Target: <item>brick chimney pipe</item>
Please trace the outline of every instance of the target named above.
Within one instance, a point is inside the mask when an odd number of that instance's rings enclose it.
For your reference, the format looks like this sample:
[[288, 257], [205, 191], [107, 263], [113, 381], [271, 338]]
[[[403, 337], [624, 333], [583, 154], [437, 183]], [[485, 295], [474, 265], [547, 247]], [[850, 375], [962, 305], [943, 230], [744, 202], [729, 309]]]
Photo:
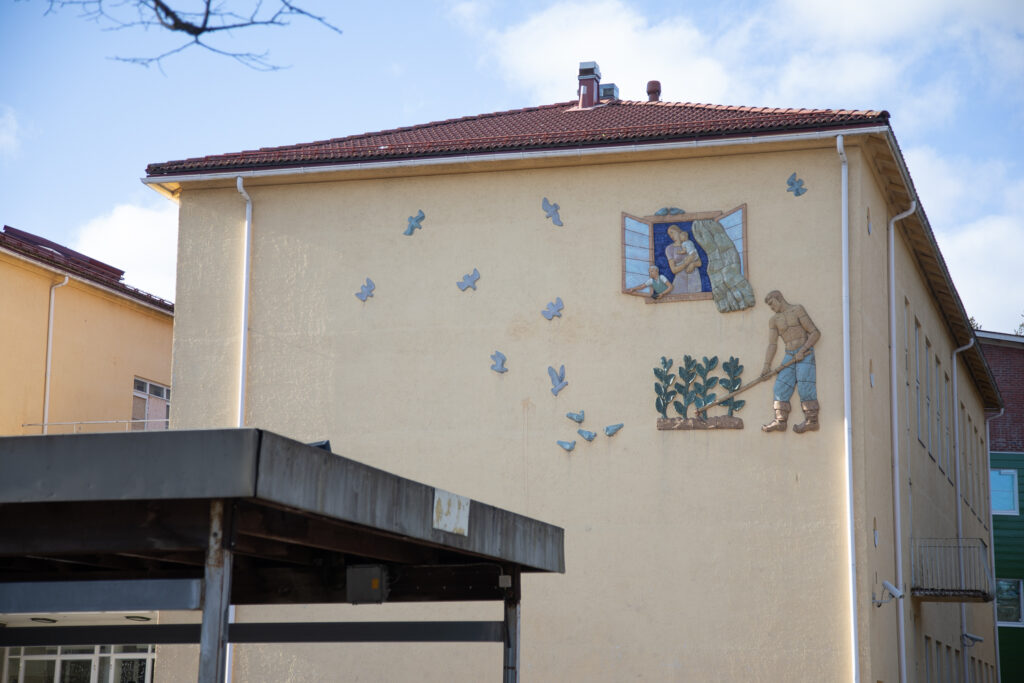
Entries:
[[581, 62], [580, 64], [578, 80], [579, 84], [578, 88], [579, 104], [579, 108], [590, 108], [595, 106], [599, 101], [600, 80], [601, 76], [599, 67], [596, 62]]
[[647, 93], [650, 102], [660, 101], [661, 87], [660, 81], [656, 80], [652, 80], [647, 82]]

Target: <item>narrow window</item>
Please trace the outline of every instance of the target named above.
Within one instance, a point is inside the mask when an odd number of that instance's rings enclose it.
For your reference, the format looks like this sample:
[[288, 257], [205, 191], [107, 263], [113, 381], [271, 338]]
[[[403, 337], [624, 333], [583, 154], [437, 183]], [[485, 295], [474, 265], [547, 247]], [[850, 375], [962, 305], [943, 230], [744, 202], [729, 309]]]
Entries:
[[921, 323], [918, 322], [918, 318], [913, 318], [913, 400], [918, 410], [918, 440], [924, 444], [925, 440], [921, 428], [921, 403], [922, 399], [921, 390]]
[[1022, 595], [1022, 583], [1020, 579], [996, 579], [996, 602], [997, 620], [999, 624], [1016, 625], [1024, 623], [1021, 599]]
[[926, 683], [933, 683], [934, 679], [933, 676], [932, 647], [932, 640], [927, 634], [924, 638], [925, 672], [925, 679]]
[[951, 424], [953, 420], [950, 385], [950, 379], [947, 373], [944, 377], [944, 383], [945, 429], [945, 436], [944, 440], [945, 448], [945, 460], [948, 467], [947, 471], [952, 471], [952, 452], [953, 445], [951, 437]]
[[927, 338], [925, 340], [924, 371], [925, 379], [925, 387], [923, 417], [924, 422], [923, 427], [926, 431], [924, 442], [928, 452], [934, 459], [934, 454], [932, 436], [931, 414], [932, 392], [932, 375], [928, 366], [928, 360], [931, 356], [931, 345]]
[[132, 404], [132, 414], [131, 431], [166, 430], [168, 426], [170, 395], [170, 388], [156, 383], [136, 378], [133, 383]]
[[944, 398], [940, 390], [941, 366], [939, 357], [936, 354], [934, 369], [934, 390], [935, 394], [934, 407], [935, 439], [934, 439], [936, 458], [942, 471], [946, 471], [946, 462], [944, 458], [944, 448], [942, 424], [942, 407]]

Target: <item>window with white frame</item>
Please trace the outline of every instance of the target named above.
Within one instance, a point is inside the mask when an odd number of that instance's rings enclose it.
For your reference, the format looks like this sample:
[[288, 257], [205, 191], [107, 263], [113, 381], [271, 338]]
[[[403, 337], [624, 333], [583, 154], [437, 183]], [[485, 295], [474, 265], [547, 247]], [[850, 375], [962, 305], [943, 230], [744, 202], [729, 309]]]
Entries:
[[1011, 469], [991, 469], [990, 477], [991, 511], [993, 515], [1019, 515], [1019, 510], [1017, 470]]
[[1022, 581], [1018, 579], [996, 579], [996, 598], [997, 620], [1000, 625], [1015, 625], [1024, 626], [1024, 609], [1022, 609]]
[[0, 681], [8, 683], [151, 683], [153, 679], [153, 668], [155, 657], [154, 645], [108, 645], [104, 646], [46, 646], [6, 648], [0, 666]]
[[133, 431], [151, 430], [164, 430], [168, 428], [170, 397], [170, 388], [160, 384], [135, 377], [133, 386], [132, 421], [131, 427]]

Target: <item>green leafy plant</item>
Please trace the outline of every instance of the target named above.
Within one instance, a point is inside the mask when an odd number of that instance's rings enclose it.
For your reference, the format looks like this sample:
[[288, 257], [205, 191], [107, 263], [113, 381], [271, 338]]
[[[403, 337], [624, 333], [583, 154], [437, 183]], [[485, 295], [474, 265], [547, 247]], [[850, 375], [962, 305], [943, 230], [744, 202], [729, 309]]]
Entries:
[[[699, 361], [686, 354], [676, 370], [678, 376], [671, 372], [675, 361], [662, 356], [660, 368], [654, 368], [654, 374], [659, 381], [655, 384], [657, 411], [667, 419], [667, 408], [671, 404], [680, 417], [687, 419], [690, 406], [694, 406], [696, 418], [707, 421], [707, 407], [716, 402], [717, 393], [713, 390], [720, 386], [727, 394], [735, 393], [742, 385], [741, 374], [744, 368], [736, 357], [731, 356], [721, 367], [726, 376], [722, 378], [712, 373], [720, 366], [718, 356], [704, 357]], [[745, 400], [730, 397], [721, 402], [731, 416], [745, 405]]]
[[[744, 368], [739, 362], [738, 358], [730, 356], [730, 359], [722, 364], [722, 368], [728, 377], [719, 381], [719, 385], [730, 394], [738, 390], [742, 384], [742, 380], [740, 376]], [[730, 397], [724, 400], [721, 404], [727, 408], [729, 416], [733, 416], [734, 411], [741, 409], [745, 404], [745, 400]]]
[[673, 399], [678, 393], [672, 388], [675, 380], [675, 375], [670, 373], [674, 361], [663, 356], [661, 359], [661, 368], [655, 367], [653, 370], [656, 377], [659, 381], [655, 383], [655, 390], [657, 395], [655, 403], [656, 409], [663, 417], [667, 418], [667, 409]]
[[697, 410], [697, 417], [702, 420], [706, 420], [706, 412], [699, 409], [714, 402], [717, 394], [709, 391], [719, 384], [719, 377], [708, 374], [718, 366], [718, 357], [714, 356], [710, 359], [703, 357], [702, 362], [698, 362], [695, 369], [702, 381], [693, 383], [694, 403]]
[[696, 376], [696, 362], [690, 355], [685, 355], [683, 359], [683, 363], [679, 368], [679, 381], [674, 386], [678, 394], [682, 398], [682, 402], [678, 401], [673, 402], [673, 406], [679, 415], [686, 419], [689, 406], [694, 403], [695, 394], [692, 390], [691, 386]]

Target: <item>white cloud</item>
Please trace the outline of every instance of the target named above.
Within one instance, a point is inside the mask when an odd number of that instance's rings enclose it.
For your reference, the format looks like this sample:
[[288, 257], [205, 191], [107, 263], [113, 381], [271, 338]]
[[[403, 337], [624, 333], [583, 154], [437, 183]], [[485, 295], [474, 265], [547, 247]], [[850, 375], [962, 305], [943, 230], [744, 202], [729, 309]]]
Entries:
[[175, 292], [177, 237], [177, 205], [171, 202], [149, 206], [119, 204], [109, 213], [95, 218], [79, 228], [71, 248], [125, 271], [124, 283], [158, 296], [173, 301]]
[[905, 154], [919, 196], [926, 211], [943, 255], [968, 314], [975, 317], [987, 331], [1014, 332], [1024, 309], [1024, 280], [1019, 277], [1019, 253], [1024, 241], [1024, 177], [1015, 177], [1012, 168], [999, 161], [970, 159], [962, 156], [946, 156], [930, 146], [907, 149]]
[[1005, 163], [999, 161], [974, 159], [962, 156], [945, 156], [933, 147], [922, 146], [907, 149], [904, 154], [915, 186], [932, 223], [939, 224], [950, 221], [952, 216], [958, 219], [988, 214], [1011, 214], [1017, 198], [1012, 189], [1021, 187], [1024, 178], [1013, 179]]
[[818, 0], [777, 0], [740, 11], [721, 25], [713, 15], [682, 7], [674, 14], [652, 21], [627, 0], [602, 0], [592, 3], [562, 0], [513, 24], [495, 25], [486, 1], [472, 0], [450, 6], [449, 15], [471, 36], [477, 39], [486, 58], [500, 66], [499, 72], [509, 84], [542, 104], [573, 99], [578, 62], [595, 59], [603, 68], [604, 81], [617, 83], [624, 99], [644, 99], [647, 80], [662, 80], [664, 100], [750, 105], [888, 108], [901, 126], [932, 127], [946, 124], [963, 106], [973, 87], [1005, 92], [1002, 98], [1022, 98], [1019, 88], [1005, 87], [1024, 76], [1024, 10], [1018, 9], [1018, 0], [981, 0], [968, 6], [956, 0], [865, 0], [859, 3], [823, 3]]
[[13, 108], [6, 106], [0, 106], [0, 157], [12, 156], [18, 148], [18, 137], [19, 129], [17, 120]]
[[485, 32], [484, 42], [491, 58], [499, 63], [500, 71], [512, 87], [525, 91], [542, 104], [575, 99], [578, 62], [595, 60], [603, 67], [603, 82], [616, 82], [624, 99], [646, 99], [645, 88], [648, 80], [662, 80], [665, 99], [684, 99], [692, 101], [720, 101], [727, 91], [729, 79], [723, 64], [711, 54], [709, 41], [689, 19], [674, 17], [659, 23], [651, 23], [639, 13], [619, 0], [605, 0], [595, 3], [560, 2], [553, 5], [518, 24]]
[[941, 231], [936, 228], [936, 237], [965, 308], [986, 330], [1011, 334], [1021, 322], [1021, 315], [1024, 311], [1024, 279], [1019, 277], [1020, 265], [1019, 261], [1020, 245], [1024, 244], [1024, 218], [1017, 216], [996, 215], [982, 217]]

